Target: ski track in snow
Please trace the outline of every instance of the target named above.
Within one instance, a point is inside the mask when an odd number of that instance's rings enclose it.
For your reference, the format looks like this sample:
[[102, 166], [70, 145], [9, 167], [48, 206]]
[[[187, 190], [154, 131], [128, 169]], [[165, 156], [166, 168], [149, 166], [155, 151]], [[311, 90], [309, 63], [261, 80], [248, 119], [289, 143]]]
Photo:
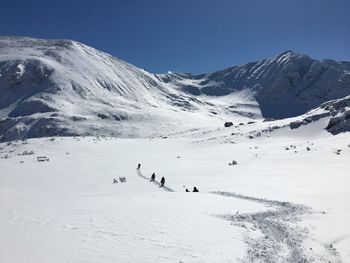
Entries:
[[[128, 248], [134, 246], [138, 242], [144, 242], [160, 249], [172, 251], [167, 255], [157, 255], [159, 262], [168, 260], [175, 262], [179, 259], [178, 255], [195, 258], [198, 253], [193, 247], [188, 247], [180, 243], [173, 242], [173, 233], [167, 232], [163, 228], [159, 230], [159, 223], [156, 217], [144, 217], [138, 214], [114, 215], [98, 212], [88, 207], [81, 207], [79, 199], [77, 203], [69, 204], [68, 209], [66, 205], [61, 205], [53, 209], [49, 215], [32, 212], [38, 210], [44, 210], [49, 205], [41, 204], [32, 205], [29, 211], [25, 205], [19, 207], [18, 211], [14, 210], [8, 210], [0, 213], [4, 220], [12, 226], [26, 227], [30, 224], [36, 227], [47, 226], [56, 231], [62, 231], [66, 233], [74, 232], [73, 237], [79, 241], [81, 246], [76, 253], [86, 262], [113, 262], [115, 258], [115, 245], [123, 245], [124, 250], [118, 247], [118, 258], [125, 262], [153, 262], [155, 255], [148, 252], [141, 255], [133, 255]], [[243, 195], [232, 192], [216, 191], [210, 193], [224, 197], [240, 199], [261, 204], [266, 208], [262, 211], [249, 213], [235, 213], [229, 212], [225, 209], [222, 214], [213, 213], [209, 215], [216, 215], [218, 220], [226, 219], [243, 234], [243, 241], [247, 247], [246, 253], [238, 261], [243, 263], [252, 262], [267, 262], [271, 263], [290, 262], [304, 263], [309, 262], [341, 263], [341, 249], [338, 250], [333, 246], [347, 238], [346, 234], [331, 240], [314, 238], [312, 228], [304, 227], [302, 221], [311, 214], [318, 213], [311, 208], [304, 205]], [[171, 222], [175, 222], [177, 226], [183, 226], [185, 234], [192, 227], [175, 212], [170, 209]], [[133, 229], [135, 225], [141, 225], [141, 229], [145, 229], [150, 231], [141, 231], [141, 235], [130, 237], [129, 229]], [[21, 156], [22, 148], [15, 151], [16, 144], [9, 145], [9, 157]], [[148, 181], [144, 181], [145, 185], [150, 182], [150, 178], [144, 176], [140, 170], [136, 168], [136, 175]], [[111, 194], [83, 194], [79, 198], [108, 196]], [[176, 192], [172, 189], [179, 189], [173, 184], [174, 188], [160, 187], [159, 191]], [[153, 236], [147, 234], [157, 231], [157, 235]], [[153, 181], [154, 185], [160, 186], [159, 181]], [[163, 236], [171, 238], [163, 240]], [[205, 190], [210, 191], [211, 186]], [[322, 251], [315, 249], [321, 247]]]
[[[265, 211], [261, 212], [245, 214], [231, 214], [221, 215], [224, 219], [232, 221], [235, 226], [241, 227], [247, 230], [245, 241], [248, 247], [247, 252], [247, 256], [242, 261], [243, 263], [254, 262], [276, 263], [281, 262], [301, 263], [314, 262], [335, 262], [340, 263], [339, 255], [335, 248], [326, 244], [322, 244], [328, 254], [328, 258], [326, 259], [314, 254], [310, 247], [308, 252], [303, 245], [303, 241], [309, 236], [310, 230], [307, 228], [298, 226], [301, 216], [308, 213], [311, 214], [312, 212], [311, 208], [300, 204], [295, 204], [288, 202], [253, 197], [230, 192], [214, 191], [213, 194], [241, 199], [259, 203], [265, 205], [269, 209]], [[141, 173], [140, 169], [136, 169], [137, 175], [150, 182], [150, 179], [145, 176]], [[259, 231], [260, 235], [252, 237], [251, 231]], [[165, 191], [174, 192], [170, 187], [162, 187]], [[160, 187], [160, 184], [157, 180], [152, 182]], [[315, 240], [313, 242], [321, 243]]]
[[[246, 229], [246, 234], [245, 241], [248, 247], [246, 258], [241, 261], [245, 263], [252, 262], [265, 262], [269, 263], [286, 262], [297, 263], [316, 262], [341, 262], [338, 252], [331, 246], [322, 244], [328, 254], [326, 259], [314, 254], [311, 247], [309, 251], [303, 246], [303, 242], [309, 235], [310, 230], [307, 228], [302, 228], [297, 224], [303, 214], [312, 213], [311, 208], [303, 205], [252, 197], [230, 192], [214, 191], [213, 194], [229, 197], [237, 198], [263, 204], [271, 209], [261, 212], [245, 214], [239, 214], [241, 213], [221, 215], [224, 219], [232, 221], [235, 226], [241, 227]], [[259, 231], [259, 235], [254, 234], [252, 238], [252, 232]], [[317, 243], [320, 241], [312, 240]]]
[[166, 186], [161, 186], [160, 182], [156, 181], [157, 180], [152, 181], [141, 173], [140, 169], [135, 170], [137, 171], [137, 175], [148, 181], [152, 182], [158, 186], [160, 188], [161, 188], [166, 191], [170, 192], [174, 192], [175, 191], [170, 188]]

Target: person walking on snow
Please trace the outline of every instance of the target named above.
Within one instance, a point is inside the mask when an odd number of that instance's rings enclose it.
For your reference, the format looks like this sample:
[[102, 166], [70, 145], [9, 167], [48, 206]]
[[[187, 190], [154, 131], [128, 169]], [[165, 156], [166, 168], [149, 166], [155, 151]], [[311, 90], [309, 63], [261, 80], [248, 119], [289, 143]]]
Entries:
[[199, 192], [197, 188], [195, 187], [194, 187], [192, 192]]
[[151, 181], [155, 181], [155, 173], [152, 173], [151, 178], [150, 182]]
[[141, 166], [140, 162], [137, 167], [138, 171], [139, 170]]
[[165, 178], [163, 177], [162, 176], [160, 183], [162, 188], [163, 185], [164, 187], [165, 182]]

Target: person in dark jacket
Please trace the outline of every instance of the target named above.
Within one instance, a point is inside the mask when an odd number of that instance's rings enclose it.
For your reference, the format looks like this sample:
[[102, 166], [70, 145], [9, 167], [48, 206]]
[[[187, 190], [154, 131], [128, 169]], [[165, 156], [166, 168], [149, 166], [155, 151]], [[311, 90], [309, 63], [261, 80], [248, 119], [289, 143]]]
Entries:
[[194, 187], [192, 192], [199, 192], [197, 188], [195, 187]]
[[162, 188], [163, 185], [164, 187], [165, 182], [165, 178], [163, 177], [162, 176], [160, 183]]
[[185, 192], [190, 192], [186, 187]]
[[140, 169], [141, 165], [140, 162], [137, 167], [137, 169]]
[[151, 178], [150, 182], [151, 181], [155, 181], [155, 173], [152, 173]]

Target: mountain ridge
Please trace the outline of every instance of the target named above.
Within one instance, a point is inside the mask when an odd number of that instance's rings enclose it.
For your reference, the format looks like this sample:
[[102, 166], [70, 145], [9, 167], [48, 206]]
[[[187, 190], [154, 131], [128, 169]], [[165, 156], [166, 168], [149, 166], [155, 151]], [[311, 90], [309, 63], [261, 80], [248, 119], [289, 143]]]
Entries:
[[[183, 85], [183, 90], [193, 95], [198, 95], [202, 94], [218, 96], [230, 94], [231, 92], [248, 88], [255, 92], [260, 93], [256, 96], [264, 117], [282, 118], [300, 115], [326, 101], [341, 98], [350, 94], [350, 62], [339, 62], [329, 59], [320, 61], [313, 59], [308, 56], [295, 53], [290, 51], [286, 51], [272, 58], [250, 63], [240, 66], [231, 67], [227, 69], [203, 75], [196, 79], [203, 78], [197, 85]], [[280, 114], [276, 114], [275, 109], [283, 107], [283, 104], [288, 104], [290, 113], [287, 108]]]
[[350, 94], [350, 62], [339, 62], [331, 60], [318, 61], [288, 50], [272, 58], [233, 67], [207, 74], [195, 75], [187, 73], [154, 74], [138, 68], [109, 54], [72, 40], [49, 40], [8, 36], [0, 38], [0, 132], [1, 140], [60, 135], [70, 136], [77, 135], [105, 135], [130, 137], [139, 136], [161, 135], [169, 131], [221, 125], [224, 121], [231, 120], [237, 121], [267, 118], [283, 118], [301, 115], [327, 101], [342, 98]]

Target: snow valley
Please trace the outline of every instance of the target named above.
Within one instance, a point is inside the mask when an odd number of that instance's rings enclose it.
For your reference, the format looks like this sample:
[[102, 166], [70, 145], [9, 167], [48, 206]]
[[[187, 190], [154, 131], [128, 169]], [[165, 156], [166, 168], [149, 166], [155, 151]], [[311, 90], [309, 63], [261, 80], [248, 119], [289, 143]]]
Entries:
[[[67, 40], [45, 40], [16, 37], [1, 37], [0, 42], [0, 228], [0, 262], [350, 262], [350, 196], [348, 190], [350, 186], [350, 63], [327, 60], [320, 61], [289, 51], [268, 59], [207, 74], [197, 75], [185, 73], [153, 74], [80, 43]], [[163, 188], [158, 184], [163, 176], [166, 180]], [[198, 188], [198, 193], [192, 192], [193, 187]], [[150, 180], [153, 172], [156, 180]]]

